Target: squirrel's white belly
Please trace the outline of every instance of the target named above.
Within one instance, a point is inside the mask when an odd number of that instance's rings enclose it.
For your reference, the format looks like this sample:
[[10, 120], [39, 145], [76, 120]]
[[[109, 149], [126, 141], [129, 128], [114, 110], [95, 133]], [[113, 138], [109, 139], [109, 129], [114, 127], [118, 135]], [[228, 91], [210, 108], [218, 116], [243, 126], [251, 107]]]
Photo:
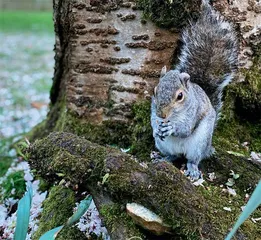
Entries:
[[171, 136], [166, 137], [164, 140], [165, 141], [160, 140], [158, 137], [154, 140], [156, 140], [156, 145], [157, 149], [165, 155], [171, 155], [173, 156], [183, 154], [186, 156], [186, 155], [190, 155], [198, 151], [196, 148], [198, 147], [196, 143], [196, 136], [193, 135], [195, 134], [193, 134], [186, 138], [183, 138]]
[[186, 152], [187, 148], [187, 140], [180, 138], [171, 136], [167, 136], [163, 141], [158, 138], [156, 138], [156, 146], [160, 152], [161, 152], [165, 155], [176, 155], [183, 154]]

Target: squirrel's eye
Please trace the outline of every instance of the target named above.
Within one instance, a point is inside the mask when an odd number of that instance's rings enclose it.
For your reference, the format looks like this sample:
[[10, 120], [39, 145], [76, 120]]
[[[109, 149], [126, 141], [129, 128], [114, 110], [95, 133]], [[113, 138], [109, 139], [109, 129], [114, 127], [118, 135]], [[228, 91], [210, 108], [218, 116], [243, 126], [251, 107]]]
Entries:
[[177, 97], [177, 101], [181, 101], [183, 98], [183, 94], [184, 93], [180, 92]]

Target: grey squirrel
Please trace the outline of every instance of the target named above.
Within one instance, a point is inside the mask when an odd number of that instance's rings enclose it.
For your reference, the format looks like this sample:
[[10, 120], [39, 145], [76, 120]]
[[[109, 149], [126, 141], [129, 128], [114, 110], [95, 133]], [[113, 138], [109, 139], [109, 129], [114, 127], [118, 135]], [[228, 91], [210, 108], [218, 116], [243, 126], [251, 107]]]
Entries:
[[229, 84], [236, 71], [238, 63], [238, 44], [237, 37], [233, 28], [229, 22], [225, 21], [223, 17], [210, 6], [207, 0], [203, 0], [199, 19], [194, 23], [190, 23], [188, 27], [182, 32], [182, 39], [183, 45], [181, 49], [181, 54], [179, 58], [179, 63], [174, 70], [166, 71], [166, 67], [162, 68], [159, 84], [155, 88], [151, 106], [151, 124], [157, 149], [170, 160], [180, 155], [184, 155], [188, 160], [185, 174], [192, 179], [198, 179], [201, 174], [198, 167], [201, 160], [210, 156], [214, 151], [212, 144], [212, 136], [222, 105], [222, 93], [225, 86]]

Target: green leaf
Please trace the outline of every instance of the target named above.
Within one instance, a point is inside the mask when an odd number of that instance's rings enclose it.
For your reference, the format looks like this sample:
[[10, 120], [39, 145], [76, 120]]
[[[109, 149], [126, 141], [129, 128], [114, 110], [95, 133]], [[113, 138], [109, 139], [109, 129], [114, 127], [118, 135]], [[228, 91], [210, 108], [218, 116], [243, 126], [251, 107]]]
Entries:
[[109, 177], [109, 173], [106, 173], [103, 177], [102, 181], [102, 185], [106, 182]]
[[235, 156], [240, 157], [245, 157], [245, 155], [244, 154], [232, 151], [227, 151], [227, 153], [228, 153]]
[[21, 142], [18, 144], [26, 148], [29, 148], [29, 145], [25, 142]]
[[15, 228], [14, 240], [25, 240], [26, 238], [29, 222], [30, 215], [30, 211], [33, 194], [33, 191], [31, 183], [30, 185], [29, 183], [27, 191], [22, 199], [20, 199], [18, 203], [17, 217], [16, 230]]
[[226, 184], [227, 186], [232, 187], [235, 183], [234, 179], [233, 178], [229, 178], [227, 183]]
[[60, 226], [50, 230], [50, 231], [47, 232], [42, 235], [39, 240], [54, 240], [58, 234], [64, 226], [62, 226], [64, 225]]
[[92, 200], [92, 196], [91, 195], [87, 195], [89, 196], [85, 198], [85, 199], [81, 201], [78, 207], [76, 212], [69, 218], [66, 224], [67, 226], [71, 226], [72, 225], [80, 219], [82, 215], [86, 212], [90, 205]]
[[21, 156], [23, 159], [28, 160], [27, 156], [23, 154], [20, 148], [16, 147], [15, 150], [16, 148], [17, 155]]
[[241, 176], [238, 174], [234, 174], [233, 177], [235, 180], [239, 178]]
[[63, 173], [56, 173], [56, 175], [60, 177], [64, 177], [66, 175]]
[[261, 203], [261, 181], [260, 181], [250, 198], [248, 202], [236, 223], [231, 231], [225, 239], [226, 240], [230, 240], [236, 232], [237, 230], [240, 226], [250, 215]]

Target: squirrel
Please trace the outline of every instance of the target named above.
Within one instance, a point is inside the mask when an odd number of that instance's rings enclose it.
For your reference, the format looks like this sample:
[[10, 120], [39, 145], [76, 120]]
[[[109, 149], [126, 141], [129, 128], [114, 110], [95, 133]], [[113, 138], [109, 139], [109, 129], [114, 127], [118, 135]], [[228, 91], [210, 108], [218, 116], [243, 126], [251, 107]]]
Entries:
[[194, 180], [202, 176], [198, 166], [201, 160], [210, 156], [215, 152], [212, 146], [212, 137], [222, 106], [222, 93], [225, 86], [227, 86], [234, 76], [237, 69], [238, 61], [238, 42], [237, 37], [232, 25], [228, 22], [216, 11], [212, 7], [207, 0], [202, 0], [201, 13], [198, 20], [186, 27], [182, 34], [182, 40], [183, 44], [178, 64], [174, 70], [167, 71], [166, 66], [162, 68], [159, 83], [155, 88], [151, 106], [151, 124], [156, 147], [168, 160], [173, 160], [183, 154], [187, 159], [187, 169], [184, 174]]

